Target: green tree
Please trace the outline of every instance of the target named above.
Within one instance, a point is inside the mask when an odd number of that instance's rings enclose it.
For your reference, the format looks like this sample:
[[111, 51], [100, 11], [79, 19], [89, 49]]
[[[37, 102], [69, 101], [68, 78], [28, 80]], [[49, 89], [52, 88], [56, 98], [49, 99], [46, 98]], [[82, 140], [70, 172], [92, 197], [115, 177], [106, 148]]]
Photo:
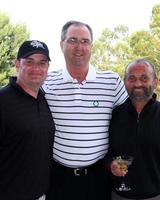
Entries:
[[153, 35], [154, 35], [159, 38], [160, 38], [160, 3], [159, 5], [155, 5], [152, 10], [152, 14], [150, 22], [150, 29]]
[[118, 25], [120, 26], [115, 27], [113, 31], [107, 28], [103, 30], [102, 34], [99, 39], [95, 41], [93, 45], [93, 50], [91, 62], [93, 65], [102, 70], [112, 70], [117, 71], [121, 76], [123, 73], [124, 69], [123, 65], [124, 67], [132, 57], [132, 51], [129, 44], [129, 32], [128, 27], [122, 25]]
[[[139, 30], [133, 33], [130, 33], [128, 27], [121, 25], [115, 27], [113, 31], [109, 29], [104, 29], [100, 37], [94, 42], [93, 47], [93, 52], [91, 60], [92, 65], [101, 70], [113, 70], [119, 73], [122, 78], [124, 74], [124, 70], [127, 64], [136, 59], [141, 58], [145, 58], [151, 61], [155, 65], [157, 72], [159, 80], [160, 78], [160, 22], [160, 5], [155, 5], [152, 10], [152, 14], [149, 26], [148, 25], [148, 30]], [[160, 86], [158, 86], [157, 92], [160, 97]]]
[[11, 75], [15, 75], [16, 73], [16, 71], [14, 65], [14, 60], [15, 60], [18, 48], [22, 42], [29, 38], [30, 33], [29, 32], [26, 27], [26, 25], [21, 23], [17, 24], [15, 24], [11, 23], [9, 16], [5, 13], [1, 11], [0, 14], [0, 59], [0, 86], [1, 86], [5, 85], [8, 81], [8, 77]]

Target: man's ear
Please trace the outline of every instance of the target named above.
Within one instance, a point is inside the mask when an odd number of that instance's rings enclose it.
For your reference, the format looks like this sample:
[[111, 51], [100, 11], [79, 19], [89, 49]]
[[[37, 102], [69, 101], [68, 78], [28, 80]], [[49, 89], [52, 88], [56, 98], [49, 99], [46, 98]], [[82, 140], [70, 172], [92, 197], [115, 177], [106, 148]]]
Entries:
[[158, 78], [155, 78], [153, 81], [153, 85], [154, 89], [156, 89], [158, 84]]
[[20, 65], [20, 60], [16, 59], [15, 62], [16, 70], [18, 73]]
[[63, 46], [64, 48], [63, 41], [60, 41], [61, 52], [62, 51], [63, 53]]

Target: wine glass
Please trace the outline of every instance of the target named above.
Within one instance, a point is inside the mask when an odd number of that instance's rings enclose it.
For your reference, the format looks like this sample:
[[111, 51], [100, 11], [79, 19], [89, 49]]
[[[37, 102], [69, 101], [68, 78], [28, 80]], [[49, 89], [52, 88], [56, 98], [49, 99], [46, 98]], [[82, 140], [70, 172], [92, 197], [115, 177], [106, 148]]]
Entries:
[[[129, 166], [132, 164], [134, 158], [131, 156], [116, 156], [118, 157], [114, 158], [118, 163], [120, 166], [120, 170], [125, 171], [127, 171]], [[119, 187], [115, 189], [117, 190], [115, 191], [127, 191], [131, 190], [131, 187], [130, 186], [126, 186], [126, 185], [124, 181], [124, 177], [122, 177], [123, 179]]]

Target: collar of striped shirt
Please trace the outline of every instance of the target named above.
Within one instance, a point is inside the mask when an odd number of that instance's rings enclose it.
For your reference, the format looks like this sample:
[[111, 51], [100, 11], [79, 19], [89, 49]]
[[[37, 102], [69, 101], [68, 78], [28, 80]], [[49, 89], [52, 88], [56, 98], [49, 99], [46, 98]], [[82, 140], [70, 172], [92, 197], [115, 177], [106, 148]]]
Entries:
[[[86, 77], [86, 80], [95, 80], [96, 78], [96, 72], [94, 68], [90, 65], [89, 68], [89, 70]], [[62, 74], [63, 72], [63, 77], [64, 81], [72, 80], [74, 83], [74, 80], [69, 73], [67, 69], [68, 68], [64, 68]]]

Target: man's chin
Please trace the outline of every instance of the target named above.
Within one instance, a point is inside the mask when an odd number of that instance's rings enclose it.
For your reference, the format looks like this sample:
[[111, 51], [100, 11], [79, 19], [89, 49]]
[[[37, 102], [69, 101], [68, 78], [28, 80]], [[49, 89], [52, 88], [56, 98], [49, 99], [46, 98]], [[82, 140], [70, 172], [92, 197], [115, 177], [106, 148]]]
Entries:
[[148, 101], [149, 97], [142, 95], [138, 95], [140, 96], [136, 95], [137, 96], [133, 95], [130, 97], [134, 102], [144, 102]]

